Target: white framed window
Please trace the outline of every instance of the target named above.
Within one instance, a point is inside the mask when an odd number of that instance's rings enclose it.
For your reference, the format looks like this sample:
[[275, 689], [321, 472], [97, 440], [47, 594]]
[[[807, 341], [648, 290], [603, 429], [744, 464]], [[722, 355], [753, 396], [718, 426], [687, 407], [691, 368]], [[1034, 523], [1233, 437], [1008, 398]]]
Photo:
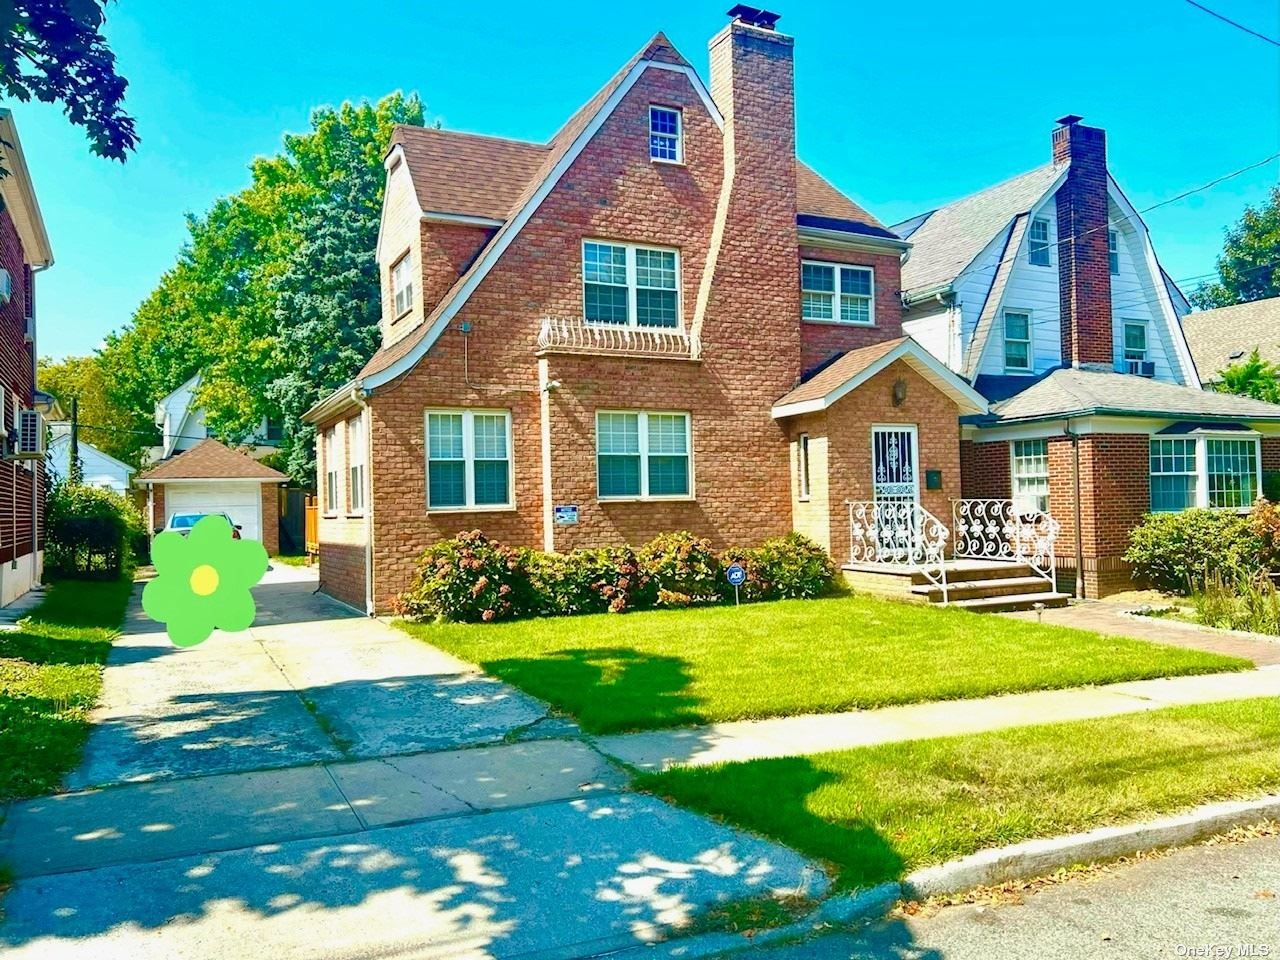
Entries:
[[1193, 438], [1163, 438], [1153, 437], [1150, 442], [1150, 503], [1152, 512], [1175, 512], [1196, 506], [1198, 501], [1198, 489], [1197, 440]]
[[348, 499], [350, 514], [362, 514], [365, 508], [365, 488], [367, 447], [365, 437], [365, 423], [363, 415], [351, 418], [347, 422]]
[[327, 514], [336, 514], [339, 508], [338, 499], [338, 485], [339, 471], [337, 445], [337, 429], [335, 424], [324, 431], [323, 451], [325, 472], [325, 494], [324, 509]]
[[584, 316], [587, 322], [635, 327], [676, 329], [680, 327], [679, 255], [678, 250], [604, 241], [586, 240], [583, 245]]
[[1242, 436], [1208, 432], [1188, 437], [1152, 437], [1150, 444], [1151, 509], [1156, 512], [1176, 511], [1192, 507], [1234, 510], [1248, 510], [1259, 494], [1261, 477], [1260, 440], [1255, 434]]
[[1006, 310], [1003, 315], [1004, 349], [1004, 365], [1007, 371], [1029, 371], [1033, 369], [1033, 361], [1031, 341], [1031, 316], [1029, 312], [1023, 311]]
[[1016, 508], [1023, 511], [1036, 510], [1047, 513], [1049, 509], [1049, 475], [1048, 440], [1038, 439], [1012, 441], [1011, 478], [1012, 496]]
[[843, 323], [868, 326], [874, 325], [874, 272], [870, 267], [814, 261], [803, 261], [801, 267], [802, 319], [810, 321]]
[[675, 163], [683, 163], [683, 133], [682, 112], [675, 108], [651, 105], [649, 109], [649, 149], [651, 160]]
[[1050, 227], [1048, 218], [1034, 218], [1031, 223], [1028, 240], [1028, 250], [1029, 262], [1034, 265], [1045, 266], [1051, 265], [1050, 244]]
[[1147, 360], [1148, 354], [1147, 325], [1145, 321], [1137, 320], [1123, 320], [1123, 358], [1130, 372], [1138, 372], [1138, 365]]
[[1119, 258], [1118, 235], [1117, 231], [1108, 231], [1108, 249], [1109, 271], [1111, 275], [1119, 275]]
[[414, 294], [412, 278], [412, 259], [410, 253], [406, 252], [391, 268], [391, 278], [394, 301], [395, 316], [399, 318], [412, 309], [414, 302]]
[[511, 424], [510, 412], [505, 410], [442, 409], [425, 411], [427, 491], [427, 510], [507, 509], [514, 505]]
[[691, 421], [689, 413], [679, 412], [598, 411], [596, 417], [597, 473], [598, 495], [600, 499], [684, 499], [692, 496]]
[[808, 433], [800, 433], [797, 438], [797, 454], [798, 496], [801, 501], [809, 501], [811, 494], [810, 467], [810, 457], [809, 450], [810, 438]]

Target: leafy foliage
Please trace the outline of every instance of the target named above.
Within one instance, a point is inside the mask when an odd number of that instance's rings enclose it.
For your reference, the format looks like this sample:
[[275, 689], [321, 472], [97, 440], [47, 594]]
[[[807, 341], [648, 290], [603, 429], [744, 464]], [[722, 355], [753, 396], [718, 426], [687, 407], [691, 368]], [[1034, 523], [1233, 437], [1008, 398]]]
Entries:
[[1191, 597], [1197, 621], [1208, 626], [1276, 635], [1280, 635], [1280, 594], [1270, 577], [1265, 574], [1243, 575], [1228, 575], [1215, 571], [1208, 576], [1202, 586]]
[[1250, 517], [1226, 511], [1193, 509], [1175, 513], [1149, 513], [1131, 533], [1130, 544], [1124, 559], [1133, 566], [1134, 577], [1169, 593], [1193, 593], [1202, 588], [1208, 576], [1216, 572], [1228, 576], [1253, 575], [1261, 567], [1263, 542], [1253, 528]]
[[1218, 375], [1218, 380], [1215, 386], [1218, 391], [1245, 396], [1272, 403], [1280, 403], [1280, 365], [1262, 359], [1256, 347], [1249, 357], [1225, 368]]
[[[351, 378], [372, 350], [378, 313], [378, 278], [373, 256], [383, 185], [382, 160], [396, 124], [421, 125], [424, 111], [418, 97], [395, 93], [378, 101], [314, 110], [309, 133], [286, 136], [281, 154], [253, 161], [250, 187], [215, 202], [204, 215], [188, 217], [189, 238], [176, 261], [124, 330], [109, 337], [100, 357], [114, 403], [124, 410], [149, 413], [156, 402], [198, 371], [204, 374], [196, 402], [205, 407], [210, 431], [231, 444], [245, 441], [265, 417], [284, 416], [295, 426], [310, 400]], [[296, 454], [296, 448], [310, 446], [309, 433], [286, 430], [283, 448], [297, 480], [312, 483], [310, 453]]]
[[746, 601], [817, 596], [830, 591], [836, 568], [821, 548], [797, 533], [771, 540], [754, 549], [731, 549], [719, 558], [706, 540], [687, 532], [663, 534], [636, 550], [626, 547], [583, 549], [561, 554], [506, 547], [473, 530], [429, 547], [419, 560], [417, 576], [411, 588], [397, 599], [397, 612], [409, 618], [475, 622], [489, 622], [528, 616], [554, 616], [627, 611], [718, 603], [733, 595], [722, 579], [724, 564], [741, 561], [747, 568], [749, 578], [741, 594]]
[[1227, 229], [1223, 252], [1217, 260], [1218, 280], [1202, 286], [1189, 297], [1196, 308], [1204, 310], [1272, 297], [1280, 295], [1280, 187], [1273, 187], [1265, 204], [1258, 207], [1247, 206], [1239, 222]]
[[127, 498], [111, 490], [60, 481], [49, 492], [46, 511], [46, 565], [54, 576], [114, 579], [130, 564], [132, 543], [143, 533], [143, 521], [139, 512]]
[[42, 388], [59, 399], [68, 415], [71, 398], [78, 399], [81, 437], [102, 451], [136, 468], [141, 466], [143, 451], [148, 445], [159, 442], [159, 435], [147, 411], [127, 410], [114, 402], [107, 381], [103, 363], [98, 355], [68, 357], [56, 363], [46, 358], [39, 361], [36, 380]]
[[86, 130], [94, 154], [122, 161], [138, 142], [133, 118], [124, 112], [123, 102], [128, 82], [116, 73], [114, 56], [101, 33], [108, 0], [11, 0], [0, 4], [0, 90], [17, 101], [27, 102], [34, 98], [47, 103], [61, 102], [70, 121]]

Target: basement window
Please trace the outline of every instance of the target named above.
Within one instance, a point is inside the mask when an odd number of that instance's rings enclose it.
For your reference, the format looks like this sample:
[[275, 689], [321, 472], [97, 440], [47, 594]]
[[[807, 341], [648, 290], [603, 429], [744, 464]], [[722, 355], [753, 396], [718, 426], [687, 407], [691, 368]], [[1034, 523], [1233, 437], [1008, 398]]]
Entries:
[[1049, 221], [1045, 218], [1036, 218], [1031, 222], [1028, 250], [1030, 264], [1048, 267], [1051, 263], [1050, 248]]
[[651, 105], [649, 112], [649, 148], [651, 160], [670, 163], [683, 163], [682, 134], [682, 115], [679, 109]]

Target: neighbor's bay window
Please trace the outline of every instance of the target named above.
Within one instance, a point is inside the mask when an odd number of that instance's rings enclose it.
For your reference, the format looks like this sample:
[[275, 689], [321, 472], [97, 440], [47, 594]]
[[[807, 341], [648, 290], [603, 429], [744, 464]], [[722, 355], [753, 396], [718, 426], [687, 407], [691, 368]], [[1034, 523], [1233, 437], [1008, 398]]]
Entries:
[[598, 494], [601, 499], [681, 498], [690, 496], [692, 488], [690, 462], [691, 437], [690, 418], [687, 413], [602, 411], [597, 413], [597, 468]]
[[1153, 437], [1150, 442], [1150, 470], [1151, 508], [1153, 512], [1177, 511], [1193, 507], [1247, 510], [1259, 494], [1261, 468], [1259, 439], [1255, 436], [1241, 437], [1203, 434], [1189, 437]]
[[1036, 510], [1047, 513], [1049, 509], [1049, 468], [1047, 439], [1015, 440], [1012, 445], [1011, 479], [1012, 483], [1012, 496], [1016, 508], [1023, 511]]
[[427, 478], [427, 506], [429, 510], [489, 509], [513, 506], [510, 415], [508, 411], [472, 410], [433, 410], [426, 413]]
[[584, 316], [587, 322], [650, 328], [676, 328], [680, 326], [679, 303], [679, 258], [677, 250], [599, 241], [583, 241]]
[[802, 320], [836, 322], [870, 326], [874, 324], [874, 275], [871, 268], [844, 264], [804, 261], [801, 266]]

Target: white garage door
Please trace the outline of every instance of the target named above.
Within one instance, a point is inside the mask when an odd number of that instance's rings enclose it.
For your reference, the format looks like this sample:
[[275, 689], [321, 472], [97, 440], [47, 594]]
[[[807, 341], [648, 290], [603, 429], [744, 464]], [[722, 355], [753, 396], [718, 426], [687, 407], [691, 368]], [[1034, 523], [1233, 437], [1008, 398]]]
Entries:
[[258, 483], [225, 483], [210, 483], [168, 484], [165, 489], [166, 526], [173, 515], [183, 513], [225, 513], [231, 517], [233, 522], [241, 527], [241, 536], [245, 539], [262, 540], [261, 499], [262, 484]]

